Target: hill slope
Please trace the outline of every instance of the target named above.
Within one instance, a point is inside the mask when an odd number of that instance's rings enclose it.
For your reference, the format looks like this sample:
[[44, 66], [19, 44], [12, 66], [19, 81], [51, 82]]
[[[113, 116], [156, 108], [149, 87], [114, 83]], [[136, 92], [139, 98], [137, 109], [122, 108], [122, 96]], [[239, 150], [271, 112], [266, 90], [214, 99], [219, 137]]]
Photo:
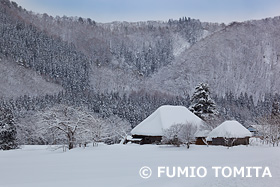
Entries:
[[268, 19], [231, 24], [227, 26], [221, 24], [203, 23], [198, 20], [187, 18], [165, 22], [140, 22], [136, 23], [118, 22], [104, 24], [94, 22], [92, 19], [60, 17], [55, 18], [46, 14], [38, 15], [27, 11], [7, 0], [1, 0], [2, 5], [1, 9], [3, 17], [1, 21], [5, 24], [2, 28], [4, 35], [2, 45], [2, 53], [11, 57], [15, 60], [23, 59], [28, 63], [26, 67], [32, 68], [41, 74], [49, 76], [68, 90], [75, 90], [75, 94], [90, 90], [98, 93], [115, 91], [116, 92], [129, 93], [133, 90], [159, 91], [175, 95], [191, 94], [195, 86], [200, 82], [208, 82], [216, 95], [223, 95], [230, 90], [236, 96], [243, 92], [253, 95], [255, 100], [261, 97], [266, 93], [280, 92], [280, 81], [278, 77], [280, 70], [279, 63], [280, 53], [279, 18]]
[[162, 68], [160, 72], [156, 74], [147, 81], [147, 87], [175, 94], [182, 94], [186, 89], [189, 94], [199, 82], [208, 82], [214, 93], [218, 95], [223, 95], [227, 92], [231, 91], [236, 95], [246, 92], [250, 95], [253, 95], [256, 99], [263, 96], [266, 93], [274, 93], [280, 91], [280, 81], [279, 77], [280, 69], [280, 17], [256, 21], [250, 21], [242, 23], [234, 23], [228, 26], [224, 29], [194, 44], [191, 48], [184, 51], [175, 61], [172, 65]]
[[62, 87], [56, 84], [48, 82], [35, 72], [31, 70], [27, 69], [22, 66], [15, 64], [17, 63], [12, 63], [7, 60], [1, 59], [0, 62], [0, 83], [1, 87], [0, 92], [0, 99], [1, 97], [8, 98], [13, 98], [25, 95], [32, 96], [36, 96], [50, 94], [58, 93], [58, 92], [63, 90]]

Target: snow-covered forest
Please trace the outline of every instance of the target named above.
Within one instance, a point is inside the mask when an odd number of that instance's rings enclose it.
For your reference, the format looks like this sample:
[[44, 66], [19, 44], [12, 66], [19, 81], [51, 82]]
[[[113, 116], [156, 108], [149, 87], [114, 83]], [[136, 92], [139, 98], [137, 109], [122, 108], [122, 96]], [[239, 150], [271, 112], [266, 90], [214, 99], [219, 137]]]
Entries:
[[[271, 118], [268, 119], [280, 98], [278, 94], [280, 90], [279, 74], [280, 42], [278, 33], [280, 21], [279, 17], [241, 23], [222, 24], [201, 22], [195, 19], [184, 17], [177, 20], [168, 20], [164, 22], [155, 21], [131, 23], [126, 22], [96, 23], [93, 19], [77, 17], [53, 17], [46, 14], [37, 14], [30, 12], [8, 0], [0, 0], [0, 76], [5, 75], [5, 81], [0, 80], [0, 109], [12, 111], [13, 123], [17, 130], [18, 144], [55, 144], [66, 143], [70, 146], [94, 141], [98, 142], [119, 143], [127, 133], [160, 106], [168, 104], [190, 107], [195, 86], [201, 82], [208, 83], [211, 96], [222, 119], [235, 119], [245, 125], [258, 124], [271, 124]], [[70, 131], [64, 132], [65, 126]], [[95, 122], [89, 126], [89, 121]]]

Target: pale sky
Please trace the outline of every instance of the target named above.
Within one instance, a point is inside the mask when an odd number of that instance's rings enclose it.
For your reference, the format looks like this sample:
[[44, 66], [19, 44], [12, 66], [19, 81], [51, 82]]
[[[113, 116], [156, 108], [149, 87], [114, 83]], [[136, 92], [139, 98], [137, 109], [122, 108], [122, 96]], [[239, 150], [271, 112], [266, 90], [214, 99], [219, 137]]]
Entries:
[[46, 13], [53, 16], [59, 15], [60, 16], [75, 16], [89, 18], [98, 22], [127, 21], [140, 21], [155, 20], [168, 21], [168, 19], [178, 19], [185, 16], [210, 22], [220, 22], [229, 23], [233, 21], [242, 21], [256, 19], [260, 19], [269, 17], [280, 16], [280, 0], [13, 0], [19, 5], [28, 10], [38, 13]]

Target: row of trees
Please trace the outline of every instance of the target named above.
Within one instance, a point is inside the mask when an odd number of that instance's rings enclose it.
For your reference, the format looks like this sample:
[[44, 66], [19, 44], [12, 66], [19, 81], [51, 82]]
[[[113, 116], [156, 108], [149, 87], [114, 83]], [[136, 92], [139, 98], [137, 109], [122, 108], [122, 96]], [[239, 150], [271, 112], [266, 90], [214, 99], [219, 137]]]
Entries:
[[[133, 127], [139, 123], [160, 106], [165, 104], [176, 105], [180, 105], [188, 107], [191, 105], [191, 99], [187, 94], [185, 97], [173, 96], [160, 93], [151, 93], [149, 94], [144, 91], [140, 91], [138, 92], [134, 92], [128, 95], [122, 95], [117, 92], [98, 94], [92, 93], [88, 95], [78, 94], [74, 95], [70, 92], [63, 92], [53, 95], [38, 96], [36, 97], [23, 96], [16, 99], [12, 99], [8, 100], [0, 98], [0, 106], [12, 110], [16, 118], [21, 115], [23, 115], [27, 111], [34, 111], [41, 110], [47, 107], [51, 107], [57, 104], [63, 104], [76, 107], [80, 107], [82, 106], [89, 109], [89, 110], [99, 114], [104, 117], [107, 117], [111, 115], [116, 115], [123, 119], [125, 119], [131, 123]], [[279, 101], [279, 96], [277, 95], [266, 94], [265, 100], [257, 102], [257, 104], [252, 100], [247, 101], [246, 103], [242, 102], [241, 97], [227, 97], [228, 93], [225, 97], [212, 97], [216, 102], [216, 109], [219, 113], [219, 117], [223, 119], [235, 119], [241, 123], [249, 127], [249, 121], [255, 122], [258, 117], [267, 115], [271, 113], [274, 101]]]
[[[72, 96], [62, 92], [57, 95], [49, 95], [42, 97], [21, 97], [16, 100], [0, 100], [0, 105], [4, 112], [1, 115], [3, 119], [10, 121], [10, 124], [14, 124], [14, 117], [18, 133], [17, 134], [19, 144], [67, 144], [71, 149], [76, 143], [97, 142], [118, 143], [134, 126], [138, 124], [160, 106], [165, 104], [189, 106], [189, 109], [205, 121], [206, 121], [210, 130], [226, 119], [237, 119], [233, 116], [229, 118], [223, 115], [224, 110], [217, 110], [216, 104], [210, 96], [209, 88], [207, 84], [200, 84], [196, 88], [192, 97], [182, 98], [156, 93], [152, 95], [136, 92], [128, 96], [121, 96], [117, 93], [92, 95], [87, 98], [76, 98], [76, 100], [71, 100]], [[262, 137], [266, 142], [275, 145], [279, 145], [279, 105], [276, 99], [272, 104], [273, 111], [269, 114], [260, 116], [253, 121], [247, 120], [244, 125], [256, 124]], [[177, 124], [168, 130], [164, 142], [175, 143], [175, 139], [182, 143], [188, 143], [194, 139], [194, 134], [195, 128], [190, 125]], [[2, 129], [7, 126], [2, 125]]]

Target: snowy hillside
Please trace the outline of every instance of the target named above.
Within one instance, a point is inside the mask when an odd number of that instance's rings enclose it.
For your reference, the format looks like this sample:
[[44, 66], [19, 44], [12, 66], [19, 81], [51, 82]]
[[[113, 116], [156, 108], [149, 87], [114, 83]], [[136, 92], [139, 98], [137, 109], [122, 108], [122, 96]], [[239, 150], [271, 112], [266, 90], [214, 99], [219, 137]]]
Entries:
[[257, 21], [251, 21], [240, 23], [234, 23], [228, 26], [224, 29], [194, 44], [191, 48], [186, 50], [179, 56], [175, 59], [175, 63], [166, 67], [162, 68], [160, 72], [150, 78], [147, 88], [152, 88], [174, 94], [180, 93], [181, 95], [185, 91], [191, 93], [196, 84], [203, 82], [207, 82], [210, 86], [215, 94], [219, 95], [223, 95], [227, 92], [231, 91], [236, 95], [246, 92], [257, 100], [259, 97], [263, 97], [265, 93], [275, 93], [280, 91], [280, 80], [278, 76], [280, 72], [280, 40], [279, 33], [280, 17], [276, 17]]
[[[54, 42], [35, 55], [40, 61], [36, 69], [41, 70], [45, 64], [40, 64], [42, 60], [51, 64], [44, 68], [59, 82], [63, 81], [65, 87], [80, 87], [74, 83], [84, 84], [81, 89], [90, 89], [100, 92], [111, 92], [130, 93], [135, 90], [156, 91], [181, 96], [185, 93], [191, 94], [195, 85], [201, 82], [207, 82], [217, 95], [221, 96], [231, 91], [235, 96], [239, 96], [241, 92], [253, 96], [255, 101], [263, 97], [265, 93], [277, 93], [280, 83], [278, 77], [280, 71], [279, 62], [280, 51], [279, 47], [280, 39], [278, 33], [280, 22], [278, 17], [255, 21], [250, 21], [228, 25], [212, 23], [203, 23], [198, 20], [184, 17], [177, 20], [171, 20], [163, 22], [155, 21], [131, 23], [127, 22], [97, 23], [93, 20], [79, 17], [53, 17], [46, 14], [40, 15], [26, 11], [14, 4], [6, 6], [8, 0], [1, 0], [6, 11], [7, 18], [17, 29], [18, 35], [27, 36], [21, 31], [25, 25], [32, 24], [37, 30], [33, 37], [45, 36], [41, 39], [46, 40], [46, 33]], [[64, 56], [69, 51], [81, 52], [79, 63], [75, 62], [77, 54], [73, 54], [68, 60], [74, 63], [80, 71], [79, 75], [84, 75], [84, 67], [87, 67], [88, 74], [80, 78], [75, 76], [75, 72], [57, 78], [57, 74], [65, 74], [71, 71], [65, 67], [56, 68], [61, 60], [65, 61]], [[47, 59], [41, 53], [58, 46], [62, 51], [64, 57], [53, 60]], [[28, 56], [18, 54], [27, 49], [23, 48], [18, 51], [12, 51], [15, 58], [32, 59], [34, 55]], [[84, 62], [90, 62], [90, 67]], [[19, 20], [22, 24], [16, 24]], [[64, 76], [68, 77], [67, 81]]]
[[48, 94], [53, 94], [58, 93], [58, 92], [63, 90], [64, 89], [60, 86], [56, 84], [48, 82], [35, 72], [31, 70], [29, 70], [13, 62], [11, 62], [5, 59], [1, 59], [3, 60], [0, 60], [0, 99], [1, 97], [8, 98], [14, 98], [25, 95], [32, 96], [40, 96]]
[[[268, 186], [275, 187], [279, 186], [280, 176], [279, 147], [253, 146], [239, 146], [228, 149], [222, 146], [209, 147], [203, 146], [191, 146], [190, 150], [185, 147], [162, 146], [148, 145], [143, 146], [137, 145], [120, 145], [106, 146], [100, 145], [99, 147], [79, 148], [63, 153], [61, 149], [54, 151], [48, 150], [46, 146], [24, 146], [23, 149], [5, 152], [0, 150], [0, 163], [1, 167], [0, 174], [1, 178], [0, 183], [1, 187], [60, 187], [65, 186], [70, 187], [74, 187], [78, 186], [87, 187], [97, 186], [102, 187], [119, 186], [126, 187], [185, 187], [186, 185], [192, 187], [200, 186], [215, 187], [234, 187], [238, 186], [251, 187], [259, 187]], [[189, 169], [189, 177], [184, 176], [169, 178], [166, 173], [162, 173], [160, 179], [158, 176], [158, 166], [165, 167], [170, 167], [170, 174], [172, 175], [172, 167], [205, 167], [207, 170], [207, 175], [202, 178], [198, 177], [195, 171], [195, 177], [190, 177], [191, 171]], [[258, 178], [254, 169], [250, 169], [252, 177], [244, 177], [249, 173], [245, 170], [245, 176], [237, 176], [223, 177], [220, 169], [218, 177], [215, 177], [215, 172], [212, 168], [213, 166], [230, 167], [263, 167], [259, 172]], [[143, 166], [147, 166], [151, 168], [152, 174], [150, 178], [144, 179], [140, 177], [139, 171]], [[262, 177], [264, 167], [268, 167], [271, 173], [272, 177], [266, 176]], [[228, 175], [228, 169], [225, 174]]]

